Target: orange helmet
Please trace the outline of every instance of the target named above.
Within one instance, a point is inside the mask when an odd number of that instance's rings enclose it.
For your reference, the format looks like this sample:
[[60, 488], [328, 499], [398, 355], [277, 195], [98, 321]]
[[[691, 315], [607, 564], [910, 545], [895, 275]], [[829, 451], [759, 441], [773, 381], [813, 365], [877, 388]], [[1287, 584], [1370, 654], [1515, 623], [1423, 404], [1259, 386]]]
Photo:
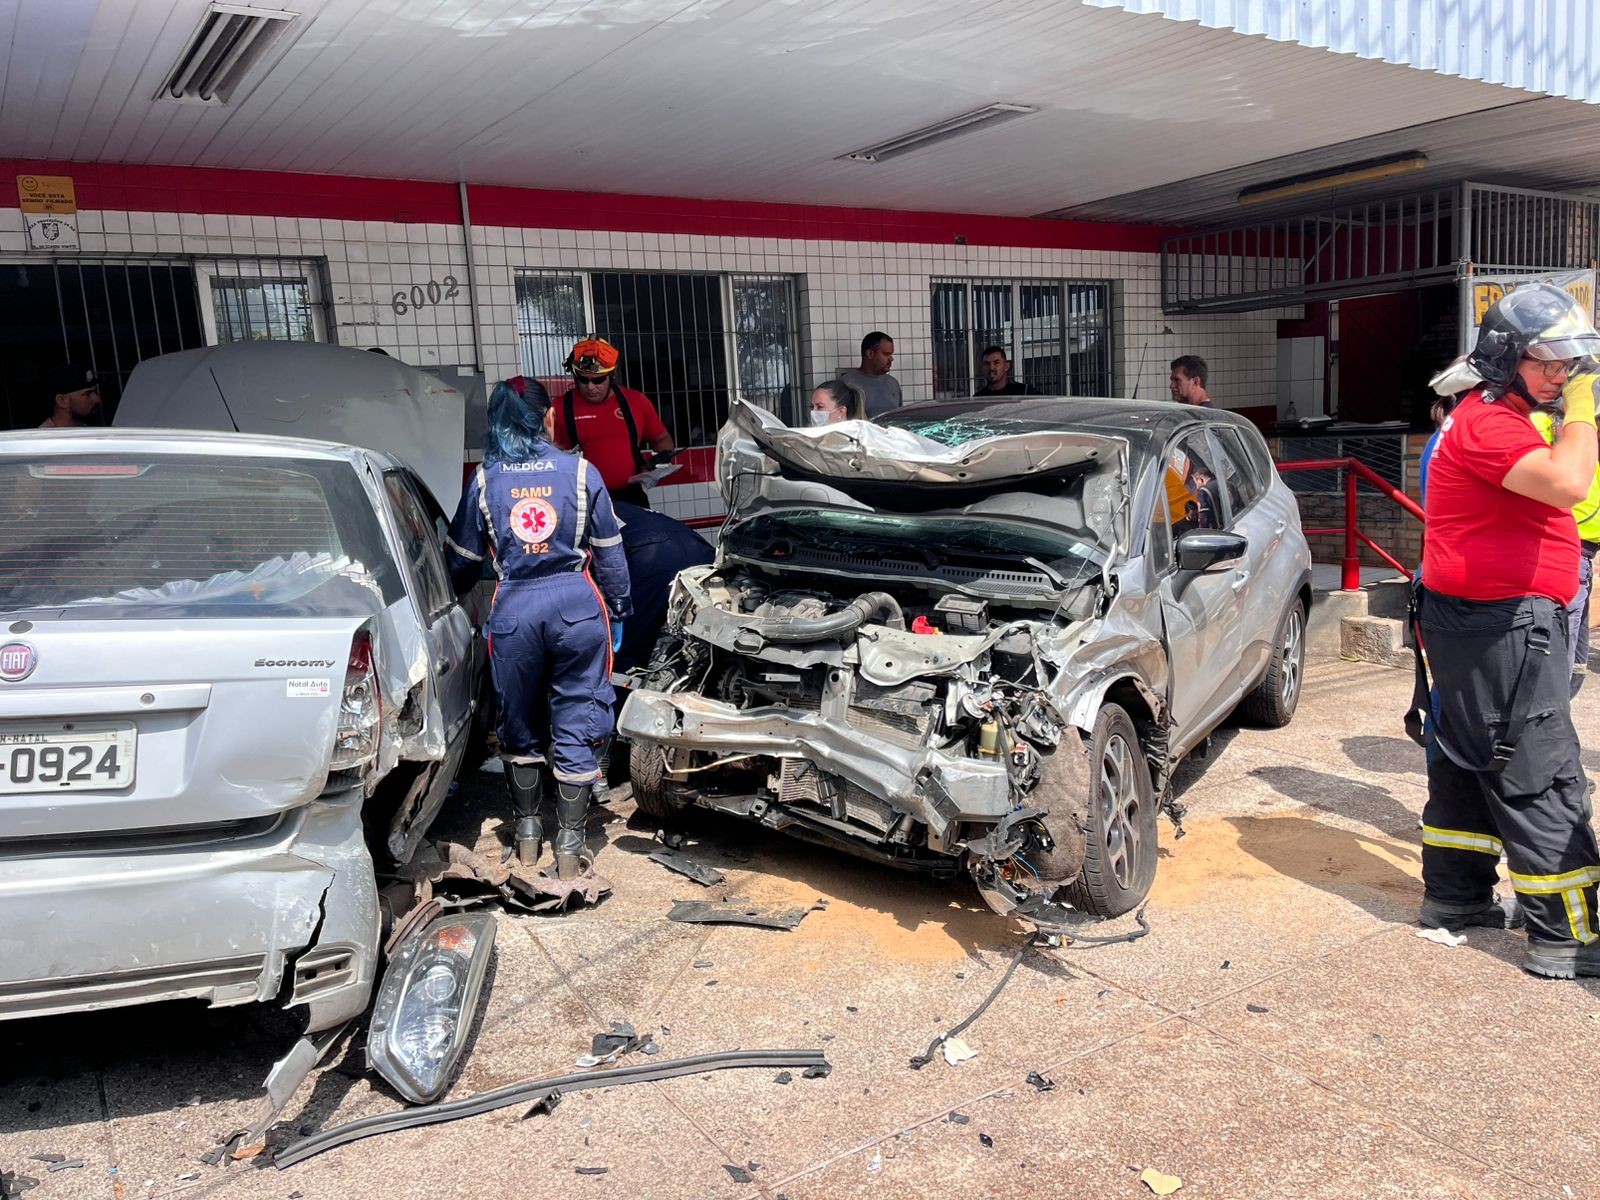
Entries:
[[616, 369], [620, 356], [619, 351], [610, 343], [600, 337], [590, 337], [578, 342], [566, 358], [564, 366], [569, 372], [601, 376], [609, 375]]

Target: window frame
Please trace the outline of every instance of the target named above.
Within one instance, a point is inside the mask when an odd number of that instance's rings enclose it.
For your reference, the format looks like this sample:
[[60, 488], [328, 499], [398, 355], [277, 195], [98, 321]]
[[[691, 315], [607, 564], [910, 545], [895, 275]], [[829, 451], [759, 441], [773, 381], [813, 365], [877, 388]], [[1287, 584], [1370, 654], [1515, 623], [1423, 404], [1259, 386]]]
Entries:
[[[383, 493], [395, 524], [395, 532], [402, 540], [397, 556], [403, 563], [419, 607], [425, 614], [430, 625], [459, 603], [450, 580], [450, 574], [438, 539], [438, 522], [442, 516], [441, 512], [432, 511], [424, 498], [427, 494], [409, 470], [404, 468], [389, 468], [382, 472]], [[401, 509], [403, 501], [414, 505], [425, 536], [424, 553], [437, 580], [438, 600], [428, 594], [435, 589], [409, 553], [406, 543], [408, 523]], [[398, 484], [399, 496], [390, 486], [391, 480]]]
[[[1228, 426], [1215, 426], [1209, 430], [1217, 454], [1219, 471], [1226, 464], [1253, 486], [1248, 498], [1235, 509], [1233, 492], [1225, 479], [1223, 489], [1230, 515], [1229, 528], [1265, 496], [1270, 482], [1262, 477], [1241, 431]], [[1238, 449], [1238, 456], [1230, 451], [1230, 440]], [[1242, 467], [1236, 458], [1242, 458]]]
[[[1109, 279], [964, 276], [934, 276], [930, 281], [929, 303], [930, 325], [934, 343], [935, 399], [958, 399], [973, 396], [981, 376], [981, 350], [988, 344], [1003, 344], [1013, 365], [1013, 379], [1034, 386], [1023, 366], [1029, 341], [1026, 335], [1029, 322], [1047, 319], [1022, 317], [1027, 292], [1054, 288], [1058, 299], [1055, 323], [1055, 354], [1065, 387], [1041, 394], [1086, 395], [1116, 395], [1117, 387], [1115, 281]], [[937, 376], [943, 355], [940, 342], [940, 314], [950, 307], [948, 294], [941, 305], [941, 290], [961, 287], [960, 330], [967, 370], [965, 391], [941, 386]], [[1091, 380], [1074, 369], [1073, 334], [1075, 325], [1085, 327], [1099, 321], [1098, 368], [1092, 377], [1104, 380], [1104, 389], [1083, 386]], [[975, 300], [979, 289], [1006, 289], [996, 293], [1008, 297], [1005, 338], [995, 338], [993, 329], [980, 329]], [[1098, 303], [1080, 305], [1085, 311], [1075, 311], [1075, 300], [1095, 295]]]
[[303, 284], [306, 289], [306, 305], [313, 335], [311, 342], [330, 343], [326, 295], [322, 274], [315, 261], [301, 258], [225, 258], [193, 259], [194, 280], [205, 344], [209, 346], [227, 344], [220, 339], [216, 290], [219, 281], [226, 285], [274, 284]]

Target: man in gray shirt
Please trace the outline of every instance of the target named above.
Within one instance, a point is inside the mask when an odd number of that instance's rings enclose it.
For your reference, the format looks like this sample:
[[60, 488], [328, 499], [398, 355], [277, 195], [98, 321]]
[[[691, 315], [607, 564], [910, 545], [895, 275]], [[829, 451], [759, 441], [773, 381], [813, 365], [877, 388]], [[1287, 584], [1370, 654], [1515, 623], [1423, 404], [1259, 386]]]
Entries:
[[894, 357], [894, 342], [886, 333], [875, 331], [864, 336], [861, 345], [861, 363], [859, 368], [846, 369], [840, 373], [840, 380], [858, 389], [864, 398], [865, 416], [871, 419], [902, 406], [901, 389], [897, 379], [888, 373]]

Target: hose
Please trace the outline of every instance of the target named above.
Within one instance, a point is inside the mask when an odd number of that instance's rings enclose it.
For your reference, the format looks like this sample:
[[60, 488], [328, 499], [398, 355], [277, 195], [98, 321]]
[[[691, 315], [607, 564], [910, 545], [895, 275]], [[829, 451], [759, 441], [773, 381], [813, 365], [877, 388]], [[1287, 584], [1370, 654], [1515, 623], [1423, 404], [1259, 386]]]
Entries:
[[905, 627], [903, 611], [894, 597], [884, 592], [869, 592], [858, 597], [840, 611], [820, 618], [786, 621], [768, 619], [754, 623], [748, 627], [768, 642], [785, 643], [814, 641], [834, 637], [842, 638], [852, 634], [871, 617], [881, 614], [885, 617], [884, 624], [893, 629], [903, 631]]

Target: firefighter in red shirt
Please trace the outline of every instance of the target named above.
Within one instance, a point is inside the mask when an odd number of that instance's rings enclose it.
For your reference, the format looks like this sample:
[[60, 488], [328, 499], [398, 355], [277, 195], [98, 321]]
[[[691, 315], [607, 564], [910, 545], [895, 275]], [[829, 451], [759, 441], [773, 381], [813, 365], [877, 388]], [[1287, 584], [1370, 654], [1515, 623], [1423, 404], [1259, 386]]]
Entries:
[[[649, 508], [647, 492], [636, 478], [671, 460], [676, 447], [650, 399], [643, 393], [617, 385], [614, 376], [620, 357], [618, 350], [604, 339], [593, 337], [577, 342], [564, 364], [575, 382], [556, 407], [555, 440], [559, 447], [579, 453], [596, 466], [612, 499]], [[647, 443], [653, 454], [647, 455], [642, 447]]]
[[[1441, 395], [1472, 388], [1445, 421], [1429, 475], [1420, 628], [1435, 686], [1428, 761], [1429, 795], [1423, 815], [1423, 924], [1457, 930], [1467, 926], [1528, 926], [1525, 970], [1548, 977], [1600, 976], [1600, 914], [1595, 910], [1600, 854], [1590, 822], [1588, 789], [1569, 706], [1569, 635], [1565, 609], [1578, 591], [1579, 538], [1571, 510], [1586, 494], [1596, 470], [1595, 397], [1600, 336], [1574, 297], [1548, 284], [1525, 284], [1486, 312], [1473, 352], [1433, 381]], [[1546, 444], [1528, 414], [1564, 407], [1563, 431], [1554, 446]], [[1497, 902], [1494, 891], [1503, 851], [1518, 904]]]

